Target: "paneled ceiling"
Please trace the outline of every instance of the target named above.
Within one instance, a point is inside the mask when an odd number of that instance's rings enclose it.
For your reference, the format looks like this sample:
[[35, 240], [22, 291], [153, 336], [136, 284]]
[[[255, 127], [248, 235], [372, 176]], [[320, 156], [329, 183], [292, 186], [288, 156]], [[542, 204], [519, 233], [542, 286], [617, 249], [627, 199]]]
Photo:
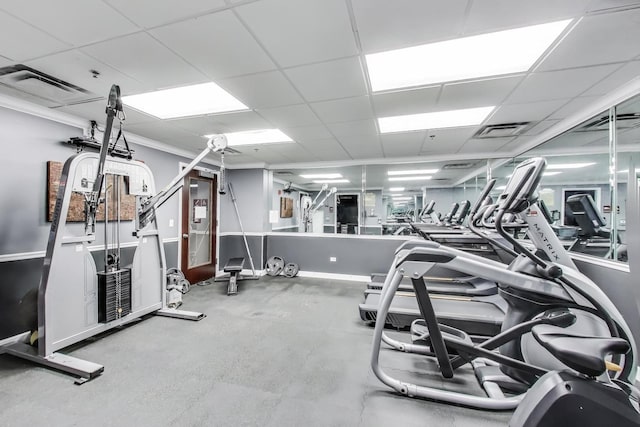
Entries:
[[[292, 143], [237, 148], [241, 152], [225, 159], [234, 166], [263, 164], [269, 168], [300, 163], [324, 166], [333, 163], [425, 161], [435, 157], [468, 158], [506, 157], [525, 142], [591, 102], [640, 75], [640, 0], [452, 0], [446, 1], [398, 0], [191, 0], [184, 2], [161, 0], [64, 0], [60, 1], [0, 2], [0, 23], [4, 36], [0, 40], [0, 67], [21, 63], [90, 91], [85, 100], [71, 104], [27, 95], [0, 83], [0, 93], [16, 96], [83, 118], [103, 121], [104, 99], [112, 83], [120, 84], [124, 95], [205, 82], [214, 81], [248, 106], [250, 111], [168, 120], [161, 120], [129, 108], [126, 128], [129, 132], [196, 153], [205, 146], [204, 134], [277, 127], [296, 141]], [[472, 81], [462, 81], [374, 94], [367, 79], [365, 54], [569, 18], [574, 20], [570, 29], [528, 72]], [[376, 117], [476, 107], [487, 105], [498, 106], [481, 126], [380, 135]], [[532, 122], [524, 134], [512, 138], [476, 139], [473, 134], [483, 125], [511, 122]]]

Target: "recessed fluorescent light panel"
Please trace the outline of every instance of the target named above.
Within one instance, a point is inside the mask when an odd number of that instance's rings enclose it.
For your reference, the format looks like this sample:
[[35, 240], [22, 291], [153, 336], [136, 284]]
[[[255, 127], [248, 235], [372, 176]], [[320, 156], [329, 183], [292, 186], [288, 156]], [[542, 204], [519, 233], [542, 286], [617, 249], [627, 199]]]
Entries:
[[[262, 129], [260, 130], [256, 130], [228, 133], [223, 134], [227, 137], [228, 146], [253, 145], [275, 143], [292, 143], [294, 141], [278, 129]], [[208, 138], [214, 135], [204, 135]]]
[[387, 179], [390, 181], [412, 181], [423, 180], [427, 180], [431, 179], [431, 176], [401, 176], [399, 177], [391, 177]]
[[390, 190], [388, 191], [395, 192], [401, 192], [405, 191], [405, 187], [392, 187], [388, 189]]
[[349, 183], [349, 180], [347, 179], [321, 179], [319, 180], [314, 180], [311, 182], [315, 183], [322, 184], [328, 183], [326, 184], [345, 183]]
[[551, 171], [547, 172], [543, 172], [542, 176], [544, 176], [544, 177], [557, 175], [563, 173], [560, 171]]
[[307, 179], [333, 179], [342, 178], [342, 175], [339, 173], [322, 173], [320, 174], [304, 174], [298, 175], [301, 177]]
[[484, 107], [436, 112], [408, 115], [379, 118], [378, 122], [381, 133], [402, 132], [429, 129], [436, 129], [477, 125], [483, 122], [488, 115], [494, 110], [495, 106]]
[[243, 110], [248, 110], [248, 107], [214, 83], [206, 83], [169, 89], [122, 97], [123, 103], [131, 107], [161, 119], [167, 119]]
[[402, 170], [388, 171], [388, 176], [410, 175], [431, 174], [438, 172], [438, 169], [422, 169], [418, 170]]
[[569, 169], [574, 169], [581, 168], [594, 165], [597, 164], [594, 162], [590, 162], [586, 163], [575, 163], [559, 164], [547, 165], [546, 168], [548, 170]]
[[373, 92], [393, 89], [507, 74], [528, 71], [566, 28], [572, 20], [564, 20], [549, 23], [455, 39], [413, 47], [366, 55], [366, 62]]

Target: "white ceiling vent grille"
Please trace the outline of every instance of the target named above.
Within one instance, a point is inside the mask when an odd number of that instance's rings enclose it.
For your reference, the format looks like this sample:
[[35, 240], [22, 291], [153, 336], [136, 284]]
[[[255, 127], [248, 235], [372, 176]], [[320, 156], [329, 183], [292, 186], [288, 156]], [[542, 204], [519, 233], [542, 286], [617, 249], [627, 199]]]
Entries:
[[453, 163], [447, 164], [442, 167], [442, 169], [450, 170], [467, 169], [474, 167], [476, 163], [467, 162], [465, 163]]
[[86, 101], [96, 96], [84, 89], [22, 64], [17, 64], [0, 68], [0, 84], [4, 85], [28, 94], [52, 101], [61, 105]]
[[[634, 128], [640, 125], [640, 113], [626, 113], [616, 115], [616, 129], [627, 129]], [[589, 122], [577, 129], [579, 131], [587, 132], [592, 131], [608, 131], [609, 127], [609, 116], [607, 115], [595, 119]]]
[[515, 123], [492, 124], [484, 126], [477, 131], [472, 138], [481, 139], [510, 137], [519, 135], [529, 128], [532, 122], [513, 122]]

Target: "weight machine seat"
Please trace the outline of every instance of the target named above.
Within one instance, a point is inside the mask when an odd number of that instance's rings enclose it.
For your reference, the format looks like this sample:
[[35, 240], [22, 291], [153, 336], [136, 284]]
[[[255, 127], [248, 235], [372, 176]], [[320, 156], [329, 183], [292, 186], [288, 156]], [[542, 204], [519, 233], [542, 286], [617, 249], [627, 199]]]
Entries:
[[223, 271], [226, 272], [232, 273], [237, 272], [235, 273], [242, 271], [242, 270], [244, 266], [245, 258], [243, 257], [236, 257], [228, 260], [225, 266], [224, 265]]
[[600, 375], [606, 371], [605, 358], [608, 354], [625, 354], [631, 349], [628, 342], [621, 338], [582, 336], [552, 331], [557, 330], [561, 332], [562, 328], [545, 326], [541, 328], [537, 326], [532, 329], [533, 335], [538, 342], [562, 363], [579, 372], [589, 376], [595, 377]]

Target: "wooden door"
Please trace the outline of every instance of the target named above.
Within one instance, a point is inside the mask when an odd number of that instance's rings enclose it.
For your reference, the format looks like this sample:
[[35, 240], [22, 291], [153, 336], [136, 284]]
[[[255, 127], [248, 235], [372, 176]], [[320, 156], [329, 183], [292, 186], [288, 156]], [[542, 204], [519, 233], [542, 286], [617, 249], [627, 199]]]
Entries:
[[182, 234], [181, 269], [187, 279], [192, 284], [215, 277], [216, 251], [216, 220], [217, 216], [216, 209], [217, 204], [216, 179], [201, 175], [199, 171], [193, 170], [185, 178], [182, 193], [182, 221], [181, 228]]

